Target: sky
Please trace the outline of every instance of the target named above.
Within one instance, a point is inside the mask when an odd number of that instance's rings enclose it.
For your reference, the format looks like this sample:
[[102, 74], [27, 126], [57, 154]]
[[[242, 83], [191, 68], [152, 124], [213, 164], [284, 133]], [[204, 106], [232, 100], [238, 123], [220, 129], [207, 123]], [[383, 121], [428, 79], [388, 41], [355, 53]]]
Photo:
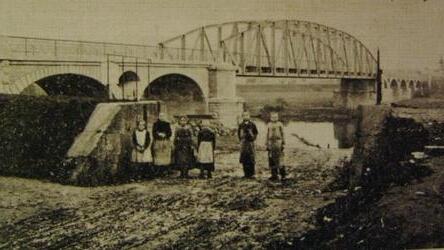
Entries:
[[269, 0], [0, 0], [0, 35], [13, 35], [52, 38], [99, 41], [131, 43], [154, 45], [161, 41], [203, 25], [240, 20], [260, 20], [269, 19], [274, 20], [291, 19], [311, 21], [327, 25], [347, 32], [360, 39], [374, 54], [379, 47], [381, 54], [382, 67], [392, 69], [415, 69], [436, 68], [439, 60], [444, 54], [444, 0]]

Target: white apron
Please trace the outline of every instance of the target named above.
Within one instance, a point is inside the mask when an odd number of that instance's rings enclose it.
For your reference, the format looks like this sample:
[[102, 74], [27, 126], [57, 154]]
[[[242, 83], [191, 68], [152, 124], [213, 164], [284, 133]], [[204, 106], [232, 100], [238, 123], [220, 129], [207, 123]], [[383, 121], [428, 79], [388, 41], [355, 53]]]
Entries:
[[[149, 163], [153, 161], [152, 154], [151, 155], [150, 145], [148, 145], [148, 146], [144, 151], [140, 151], [135, 148], [133, 149], [131, 157], [131, 161], [137, 163]], [[136, 138], [137, 142], [140, 146], [145, 144], [146, 136], [146, 131], [138, 131], [137, 129], [136, 134]]]
[[167, 166], [171, 164], [172, 146], [169, 140], [155, 140], [153, 144], [154, 164], [154, 165], [159, 166]]
[[200, 143], [198, 151], [198, 156], [197, 158], [199, 163], [214, 163], [213, 145], [212, 142], [208, 142], [204, 141]]

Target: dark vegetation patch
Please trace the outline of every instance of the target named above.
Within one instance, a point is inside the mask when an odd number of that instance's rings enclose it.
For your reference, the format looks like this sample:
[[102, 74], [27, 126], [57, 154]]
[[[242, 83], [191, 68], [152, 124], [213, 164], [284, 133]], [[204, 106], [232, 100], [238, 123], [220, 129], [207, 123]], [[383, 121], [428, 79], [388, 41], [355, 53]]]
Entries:
[[361, 180], [363, 186], [386, 186], [393, 182], [397, 184], [407, 183], [411, 176], [416, 175], [416, 170], [408, 164], [404, 164], [411, 156], [411, 152], [419, 151], [423, 151], [424, 147], [428, 143], [429, 133], [422, 124], [416, 123], [413, 119], [407, 118], [395, 118], [390, 116], [386, 119], [381, 133], [377, 135], [376, 146], [371, 154], [368, 154], [363, 165]]
[[312, 230], [297, 238], [271, 242], [270, 248], [279, 249], [393, 249], [433, 247], [442, 247], [444, 243], [444, 227], [441, 222], [444, 218], [444, 158], [438, 159], [431, 159], [432, 163], [413, 159], [410, 153], [414, 151], [422, 151], [424, 146], [429, 143], [429, 138], [437, 135], [432, 131], [428, 130], [421, 124], [415, 122], [411, 119], [388, 117], [381, 132], [374, 135], [378, 137], [375, 149], [364, 162], [360, 186], [353, 186], [350, 182], [350, 175], [353, 165], [346, 163], [338, 173], [338, 178], [328, 186], [327, 191], [341, 190], [346, 193], [332, 204], [326, 206], [316, 212], [313, 218], [317, 225], [316, 229]]
[[84, 128], [90, 116], [98, 102], [96, 99], [88, 98], [48, 97], [14, 96], [6, 97], [2, 96], [0, 106], [0, 174], [5, 175], [38, 178], [45, 178], [53, 180], [57, 180], [64, 179], [69, 172], [69, 170], [61, 168], [61, 162], [75, 138]]
[[[438, 178], [443, 173], [442, 166], [431, 168], [426, 165], [412, 163], [409, 167], [411, 171], [408, 183], [391, 183], [387, 185], [357, 188], [348, 190], [346, 195], [337, 199], [336, 202], [317, 211], [315, 218], [319, 228], [308, 232], [301, 237], [291, 240], [292, 244], [299, 249], [394, 249], [440, 247], [444, 246], [444, 227], [441, 222], [444, 218], [444, 200], [442, 194], [443, 190], [438, 193], [433, 191], [434, 187], [443, 186], [444, 180]], [[290, 248], [287, 244], [281, 242], [282, 248]], [[405, 175], [404, 180], [408, 178], [406, 173], [399, 173]]]
[[429, 132], [429, 143], [432, 145], [437, 145], [444, 146], [444, 123], [442, 122], [433, 121], [426, 124], [425, 125], [426, 128]]

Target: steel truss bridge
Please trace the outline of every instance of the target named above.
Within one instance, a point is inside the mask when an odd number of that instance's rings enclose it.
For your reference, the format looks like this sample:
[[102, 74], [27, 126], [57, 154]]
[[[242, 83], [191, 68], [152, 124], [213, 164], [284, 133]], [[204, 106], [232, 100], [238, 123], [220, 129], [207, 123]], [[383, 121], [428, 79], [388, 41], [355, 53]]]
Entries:
[[282, 77], [361, 79], [376, 79], [377, 61], [368, 48], [360, 41], [348, 33], [323, 25], [311, 22], [294, 20], [281, 20], [279, 21], [241, 21], [203, 26], [162, 42], [155, 46], [128, 44], [64, 40], [11, 36], [0, 36], [0, 50], [2, 59], [22, 60], [67, 61], [80, 61], [103, 60], [104, 56], [121, 56], [123, 61], [133, 61], [139, 58], [139, 62], [169, 63], [201, 65], [230, 64], [236, 67], [237, 76], [259, 76]]
[[160, 59], [166, 59], [184, 61], [198, 61], [223, 62], [230, 63], [238, 67], [237, 75], [246, 76], [273, 76], [327, 78], [365, 78], [372, 79], [376, 78], [377, 66], [377, 61], [368, 48], [360, 41], [348, 33], [323, 25], [311, 22], [294, 20], [281, 20], [279, 21], [244, 21], [230, 22], [200, 27], [160, 43]]

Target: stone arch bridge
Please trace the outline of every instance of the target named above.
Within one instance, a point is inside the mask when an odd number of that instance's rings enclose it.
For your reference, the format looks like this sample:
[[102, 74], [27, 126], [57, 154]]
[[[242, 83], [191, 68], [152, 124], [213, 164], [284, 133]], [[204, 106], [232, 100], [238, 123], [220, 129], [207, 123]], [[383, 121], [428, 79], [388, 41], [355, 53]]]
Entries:
[[383, 74], [382, 87], [383, 103], [389, 103], [391, 102], [409, 99], [416, 97], [423, 96], [427, 96], [433, 91], [435, 91], [440, 88], [439, 84], [435, 81], [433, 81], [431, 75], [418, 72], [389, 72]]

